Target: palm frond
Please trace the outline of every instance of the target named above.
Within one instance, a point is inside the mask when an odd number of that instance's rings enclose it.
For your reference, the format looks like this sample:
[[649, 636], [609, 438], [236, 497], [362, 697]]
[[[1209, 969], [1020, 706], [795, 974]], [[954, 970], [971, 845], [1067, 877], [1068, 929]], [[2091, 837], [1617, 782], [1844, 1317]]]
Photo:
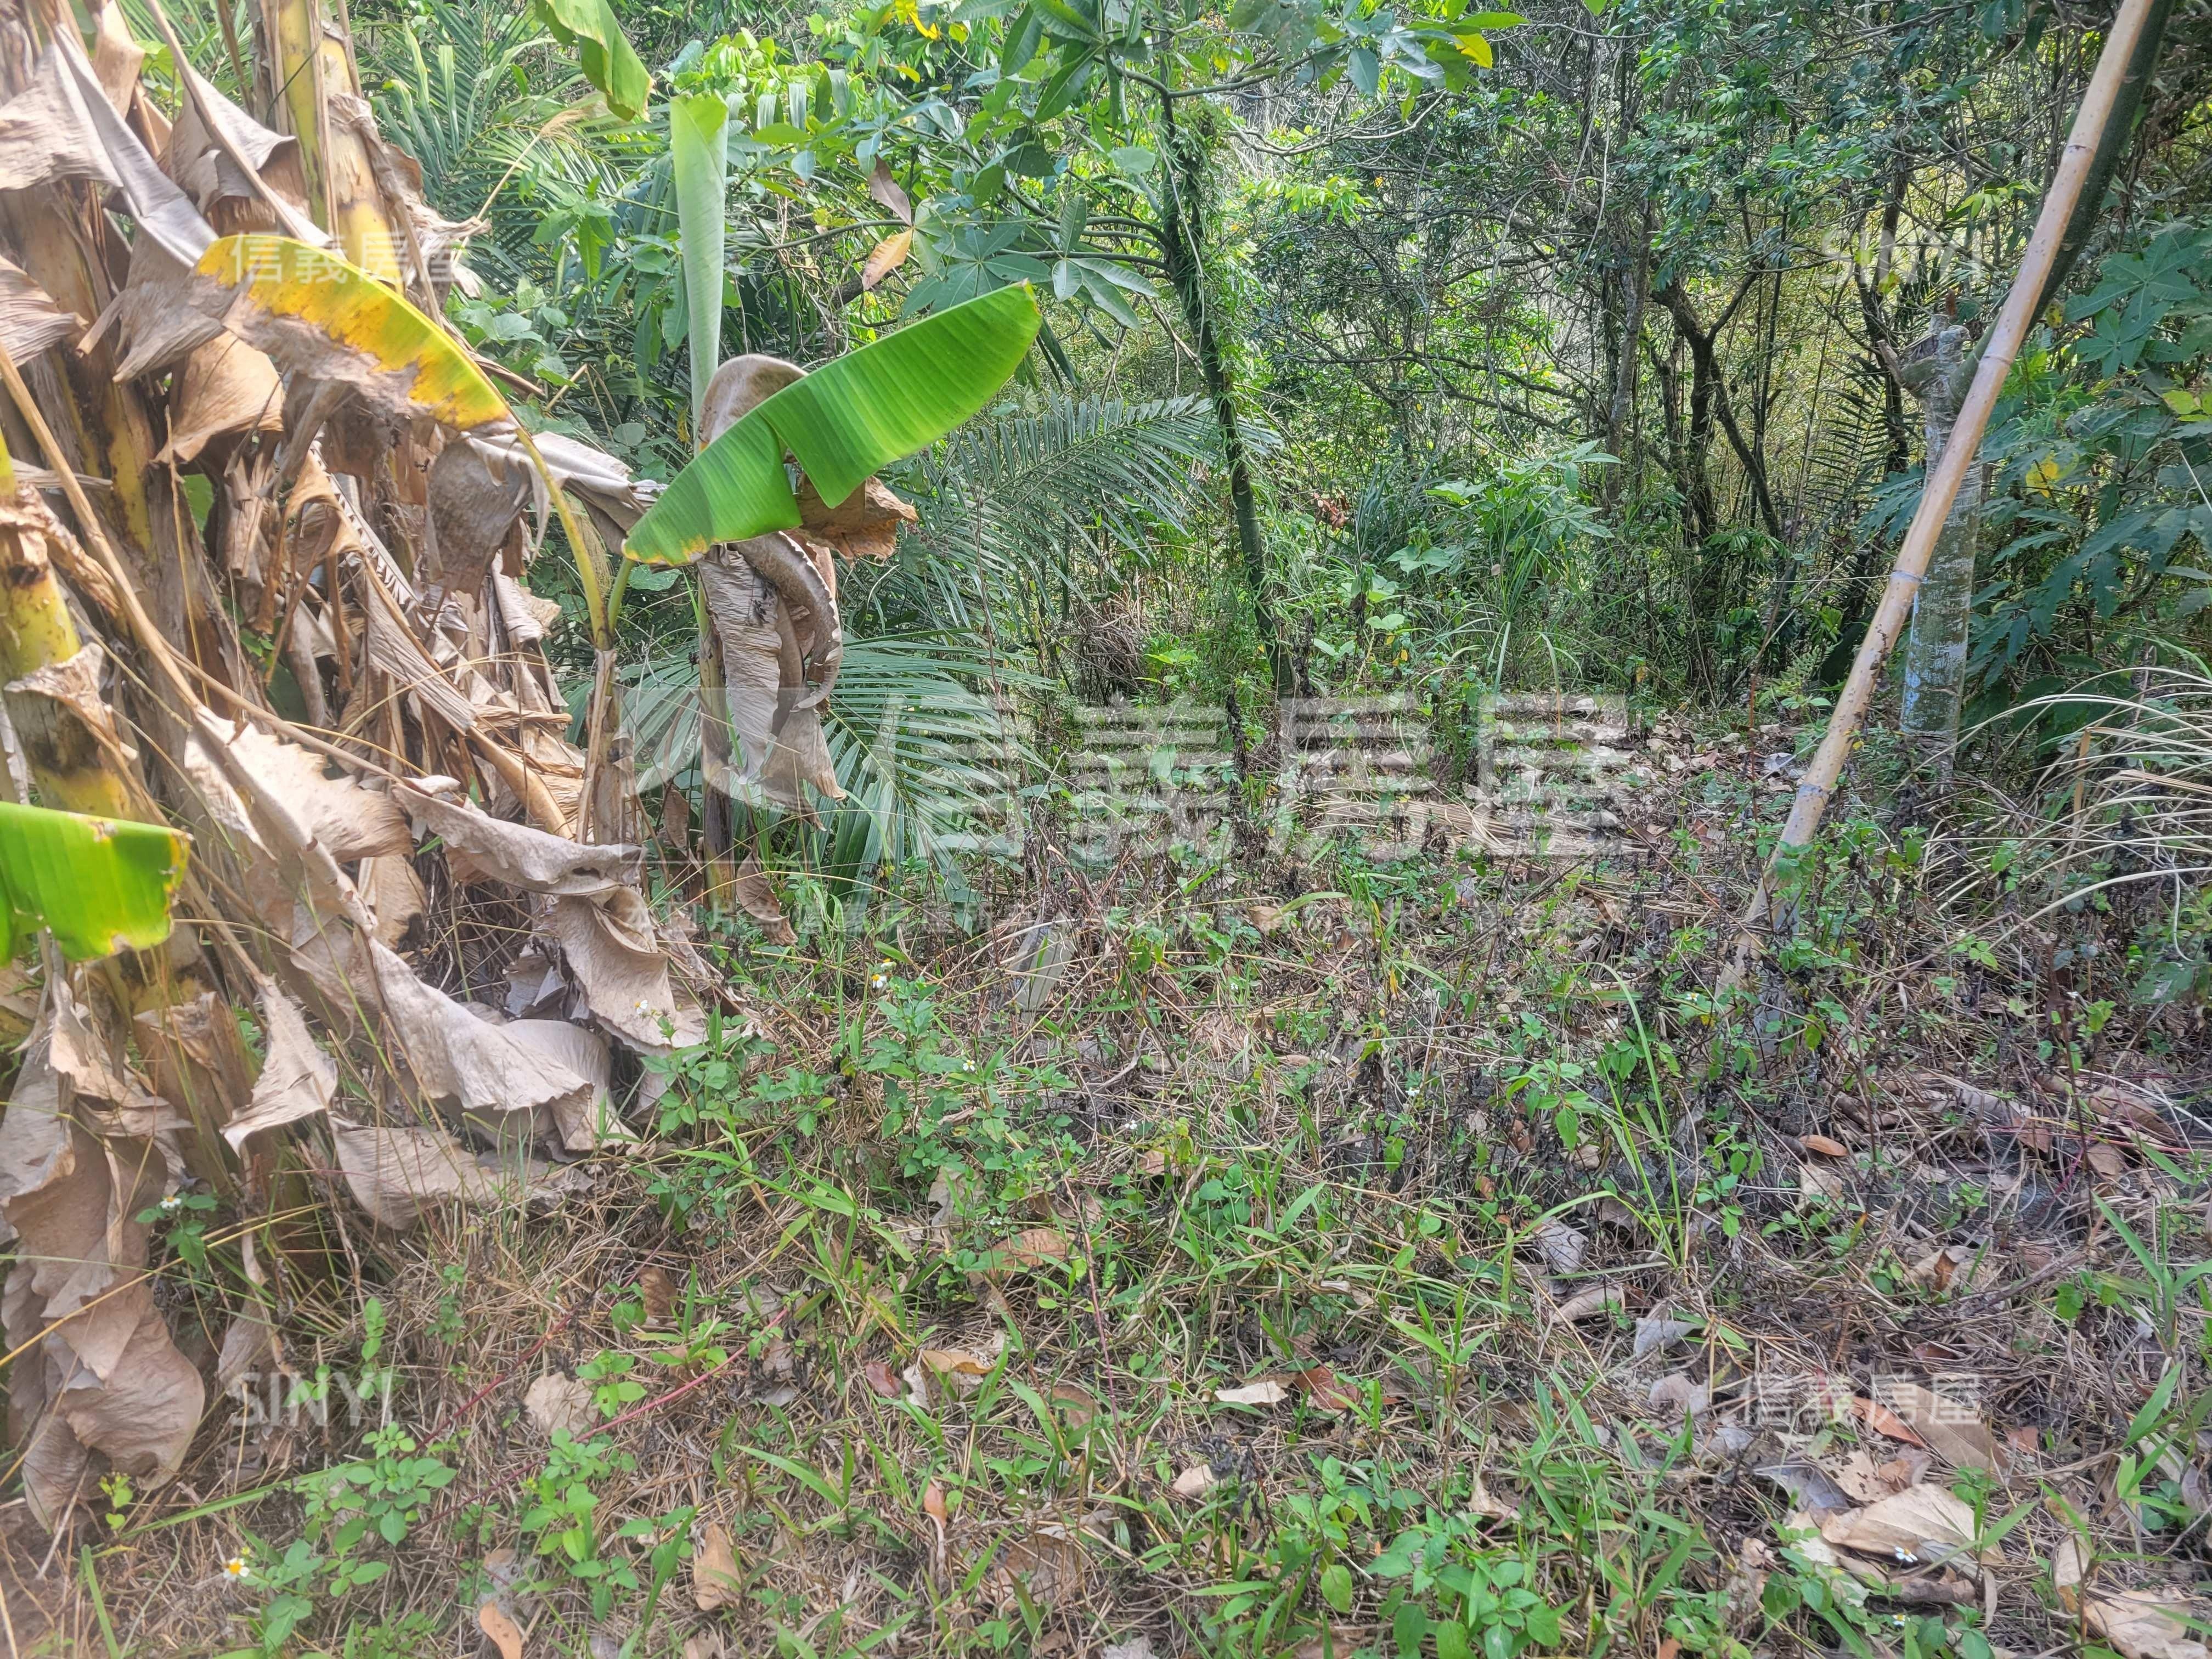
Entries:
[[921, 638], [878, 638], [850, 643], [824, 727], [846, 801], [827, 816], [820, 867], [835, 882], [854, 883], [880, 866], [924, 859], [945, 870], [958, 852], [1009, 850], [1020, 825], [1020, 789], [1036, 759], [1024, 739], [1011, 702], [1011, 692], [1042, 684], [1033, 675], [1006, 675], [986, 654]]
[[[445, 0], [427, 0], [420, 9], [372, 33], [368, 69], [380, 83], [372, 96], [381, 129], [422, 165], [426, 200], [447, 216], [461, 220], [474, 215], [511, 168], [525, 173], [525, 189], [515, 192], [518, 208], [542, 185], [581, 191], [605, 171], [586, 143], [582, 122], [557, 119], [586, 86], [526, 9], [469, 10]], [[519, 229], [526, 243], [537, 219], [532, 211]]]
[[[849, 639], [835, 697], [825, 706], [825, 731], [844, 802], [829, 811], [806, 860], [819, 872], [844, 885], [863, 881], [879, 866], [920, 858], [945, 868], [958, 852], [994, 849], [1018, 817], [1019, 791], [1035, 761], [1012, 708], [1012, 695], [1041, 686], [1035, 676], [1001, 670], [987, 653], [928, 637]], [[637, 789], [649, 799], [671, 784], [689, 793], [705, 781], [701, 742], [702, 690], [689, 649], [652, 654], [624, 673], [623, 719], [631, 737]]]
[[1887, 471], [1888, 439], [1881, 371], [1869, 361], [1856, 361], [1847, 378], [1829, 394], [1822, 408], [1818, 441], [1808, 461], [1802, 494], [1808, 515], [1820, 532], [1856, 518]]
[[945, 447], [913, 464], [897, 483], [921, 512], [921, 521], [892, 567], [865, 598], [887, 628], [927, 620], [974, 635], [985, 631], [994, 602], [1070, 591], [1086, 565], [1145, 563], [1157, 538], [1182, 534], [1194, 486], [1214, 450], [1216, 428], [1202, 399], [1182, 398], [1133, 404], [1114, 399], [1055, 398], [1044, 408], [973, 422]]

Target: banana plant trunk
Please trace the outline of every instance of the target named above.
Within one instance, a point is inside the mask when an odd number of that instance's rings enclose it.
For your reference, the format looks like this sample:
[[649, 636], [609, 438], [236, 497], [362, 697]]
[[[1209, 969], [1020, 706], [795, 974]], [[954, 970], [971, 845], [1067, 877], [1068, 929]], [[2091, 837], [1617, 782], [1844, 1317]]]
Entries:
[[158, 816], [119, 766], [113, 726], [95, 731], [92, 709], [105, 708], [62, 693], [99, 684], [98, 657], [82, 659], [83, 647], [54, 570], [50, 537], [54, 529], [36, 495], [0, 462], [0, 673], [7, 709], [40, 805], [103, 817], [158, 821]]
[[259, 58], [271, 82], [264, 91], [279, 125], [296, 137], [313, 217], [337, 240], [347, 260], [379, 278], [404, 289], [401, 238], [384, 210], [368, 147], [353, 117], [356, 107], [365, 109], [343, 3], [335, 29], [326, 21], [323, 0], [263, 0], [260, 19], [264, 48]]
[[[1982, 501], [1980, 468], [1970, 466], [1938, 537], [1915, 601], [1905, 653], [1901, 727], [1938, 782], [1947, 782], [1951, 774], [1964, 694]], [[1923, 404], [1928, 468], [1933, 472], [1950, 443], [1969, 379], [1966, 329], [1954, 325], [1939, 327], [1909, 353], [1900, 367], [1900, 380]]]

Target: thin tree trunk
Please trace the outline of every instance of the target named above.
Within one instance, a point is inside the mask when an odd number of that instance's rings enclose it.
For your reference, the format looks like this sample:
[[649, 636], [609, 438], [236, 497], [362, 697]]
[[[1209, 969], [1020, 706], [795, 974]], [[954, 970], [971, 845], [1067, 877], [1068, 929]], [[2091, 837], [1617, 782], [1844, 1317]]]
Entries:
[[1631, 484], [1627, 441], [1634, 410], [1644, 322], [1652, 274], [1648, 224], [1638, 241], [1634, 261], [1628, 276], [1628, 289], [1607, 423], [1607, 447], [1622, 465], [1610, 471], [1606, 490], [1607, 500], [1617, 500], [1624, 488]]
[[318, 223], [337, 239], [346, 259], [404, 291], [401, 241], [384, 209], [366, 142], [344, 108], [333, 107], [336, 99], [362, 99], [348, 32], [327, 26], [320, 0], [263, 0], [260, 17], [270, 106], [280, 125], [297, 139], [311, 212]]
[[1243, 574], [1257, 630], [1267, 653], [1272, 681], [1279, 695], [1290, 695], [1296, 684], [1268, 596], [1267, 562], [1249, 455], [1236, 405], [1234, 389], [1214, 325], [1202, 260], [1205, 234], [1202, 209], [1204, 159], [1193, 136], [1176, 125], [1174, 93], [1163, 90], [1160, 99], [1167, 184], [1163, 203], [1161, 239], [1169, 275], [1195, 349], [1220, 433]]
[[[1743, 434], [1734, 412], [1717, 349], [1717, 337], [1735, 308], [1735, 301], [1710, 330], [1701, 326], [1688, 295], [1677, 280], [1670, 283], [1658, 295], [1674, 319], [1692, 356], [1692, 444], [1701, 469], [1712, 422], [1716, 417], [1748, 477], [1755, 505], [1769, 534], [1779, 541], [1784, 536], [1781, 518], [1771, 495], [1762, 453]], [[1701, 397], [1705, 412], [1704, 437], [1699, 433]]]

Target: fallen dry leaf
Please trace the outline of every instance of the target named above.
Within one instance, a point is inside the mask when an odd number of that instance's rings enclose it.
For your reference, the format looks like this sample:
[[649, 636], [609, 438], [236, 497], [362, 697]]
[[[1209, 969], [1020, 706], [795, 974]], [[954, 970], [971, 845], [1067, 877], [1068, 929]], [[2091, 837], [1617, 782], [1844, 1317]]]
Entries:
[[1072, 1427], [1080, 1429], [1087, 1426], [1098, 1412], [1098, 1404], [1095, 1398], [1083, 1389], [1066, 1384], [1054, 1384], [1048, 1395]]
[[1200, 1462], [1183, 1470], [1173, 1481], [1170, 1489], [1175, 1497], [1186, 1499], [1194, 1499], [1201, 1496], [1217, 1483], [1217, 1478], [1209, 1463]]
[[1600, 1199], [1591, 1210], [1592, 1217], [1601, 1224], [1631, 1233], [1640, 1233], [1644, 1230], [1634, 1213], [1616, 1197], [1607, 1195]]
[[1670, 1419], [1701, 1416], [1711, 1406], [1710, 1394], [1706, 1386], [1685, 1372], [1676, 1372], [1660, 1377], [1651, 1386], [1648, 1401], [1653, 1411], [1666, 1413]]
[[1310, 1367], [1297, 1373], [1297, 1381], [1306, 1392], [1309, 1401], [1318, 1409], [1333, 1413], [1352, 1410], [1361, 1403], [1362, 1395], [1355, 1389], [1340, 1382], [1331, 1368], [1324, 1365]]
[[735, 1602], [741, 1593], [741, 1579], [730, 1534], [720, 1522], [710, 1522], [705, 1527], [692, 1566], [694, 1601], [699, 1611], [713, 1611]]
[[941, 1525], [949, 1519], [949, 1507], [945, 1491], [941, 1483], [932, 1480], [926, 1487], [922, 1501], [923, 1510], [933, 1520]]
[[2079, 1536], [2069, 1536], [2054, 1553], [2051, 1565], [2051, 1581], [2062, 1607], [2069, 1613], [2078, 1613], [2081, 1608], [2081, 1589], [2087, 1576], [2087, 1553]]
[[924, 1347], [920, 1351], [919, 1363], [925, 1371], [941, 1383], [959, 1393], [973, 1392], [991, 1372], [1003, 1354], [1006, 1340], [1004, 1332], [994, 1332], [987, 1341], [972, 1347]]
[[1822, 1164], [1806, 1163], [1798, 1166], [1798, 1177], [1801, 1192], [1801, 1206], [1819, 1202], [1842, 1202], [1845, 1197], [1845, 1188], [1842, 1176], [1835, 1170]]
[[1534, 1240], [1550, 1272], [1562, 1275], [1577, 1271], [1588, 1249], [1589, 1237], [1579, 1231], [1555, 1219], [1540, 1224], [1534, 1232]]
[[1138, 1173], [1146, 1177], [1157, 1177], [1164, 1174], [1166, 1170], [1166, 1158], [1164, 1150], [1154, 1148], [1144, 1153], [1139, 1161], [1137, 1168]]
[[1281, 1381], [1268, 1376], [1242, 1386], [1216, 1389], [1215, 1399], [1221, 1404], [1264, 1406], [1278, 1404], [1289, 1398], [1289, 1390]]
[[494, 1601], [488, 1601], [480, 1607], [477, 1615], [479, 1628], [498, 1650], [501, 1659], [521, 1659], [524, 1653], [524, 1634], [514, 1620]]
[[2106, 1594], [2088, 1593], [2082, 1610], [2090, 1626], [2126, 1659], [2207, 1659], [2207, 1644], [2201, 1638], [2205, 1616], [2186, 1591], [2172, 1586]]
[[1970, 1553], [1976, 1524], [1972, 1509], [1943, 1487], [1922, 1485], [1823, 1521], [1820, 1528], [1822, 1538], [1833, 1546], [1858, 1552], [1889, 1563], [1923, 1566]]
[[659, 1267], [651, 1264], [640, 1272], [639, 1282], [648, 1323], [658, 1324], [668, 1319], [673, 1310], [677, 1299], [677, 1288], [670, 1275]]
[[1923, 1446], [1926, 1443], [1887, 1407], [1862, 1396], [1852, 1399], [1851, 1412], [1876, 1432], [1915, 1446]]
[[1559, 1322], [1575, 1322], [1619, 1310], [1623, 1305], [1622, 1292], [1617, 1285], [1601, 1283], [1585, 1286], [1557, 1307], [1553, 1316]]
[[1024, 1272], [1059, 1266], [1066, 1261], [1071, 1253], [1071, 1245], [1064, 1235], [1051, 1227], [1031, 1228], [999, 1243], [987, 1254], [982, 1270], [987, 1273]]
[[583, 1438], [596, 1425], [598, 1419], [589, 1387], [562, 1373], [554, 1372], [541, 1376], [532, 1383], [524, 1398], [525, 1409], [536, 1426], [549, 1437], [557, 1430], [566, 1430], [573, 1438]]
[[1468, 1507], [1472, 1512], [1488, 1520], [1507, 1522], [1518, 1520], [1520, 1513], [1519, 1506], [1493, 1495], [1487, 1488], [1479, 1470], [1475, 1474], [1473, 1492], [1468, 1501]]
[[1905, 1268], [1905, 1278], [1909, 1283], [1941, 1293], [1950, 1290], [1955, 1285], [1964, 1289], [1976, 1286], [1993, 1274], [1995, 1263], [1972, 1246], [1952, 1244], [1937, 1249]]
[[1138, 1634], [1126, 1643], [1108, 1644], [1103, 1648], [1101, 1659], [1157, 1659], [1148, 1636]]
[[1817, 1133], [1808, 1133], [1799, 1137], [1799, 1143], [1804, 1150], [1829, 1158], [1841, 1158], [1848, 1156], [1848, 1148], [1842, 1143], [1830, 1137]]
[[1078, 1534], [1057, 1523], [1047, 1523], [1022, 1536], [1006, 1540], [1000, 1547], [991, 1569], [990, 1586], [1001, 1609], [1018, 1605], [1018, 1584], [1033, 1603], [1044, 1608], [1072, 1599], [1082, 1592], [1088, 1561]]
[[873, 1393], [886, 1400], [898, 1400], [907, 1393], [906, 1385], [886, 1361], [872, 1360], [866, 1363], [863, 1368], [864, 1377]]
[[[1892, 1495], [1917, 1483], [1921, 1472], [1909, 1458], [1897, 1458], [1881, 1462], [1863, 1449], [1853, 1451], [1832, 1477], [1842, 1491], [1856, 1503], [1868, 1504]], [[1927, 1455], [1923, 1449], [1917, 1454], [1920, 1463], [1924, 1466]]]
[[1801, 1456], [1759, 1468], [1757, 1473], [1787, 1491], [1796, 1510], [1818, 1518], [1850, 1510], [1853, 1506], [1853, 1495], [1817, 1464]]
[[1881, 1431], [1929, 1448], [1956, 1467], [2001, 1473], [2002, 1465], [1997, 1443], [1990, 1430], [1972, 1407], [1914, 1383], [1887, 1378], [1882, 1389], [1884, 1404], [1909, 1431], [1900, 1437], [1878, 1423]]
[[1663, 1316], [1656, 1313], [1636, 1320], [1632, 1340], [1632, 1357], [1639, 1360], [1652, 1352], [1664, 1350], [1690, 1335], [1697, 1329], [1697, 1325], [1691, 1321]]

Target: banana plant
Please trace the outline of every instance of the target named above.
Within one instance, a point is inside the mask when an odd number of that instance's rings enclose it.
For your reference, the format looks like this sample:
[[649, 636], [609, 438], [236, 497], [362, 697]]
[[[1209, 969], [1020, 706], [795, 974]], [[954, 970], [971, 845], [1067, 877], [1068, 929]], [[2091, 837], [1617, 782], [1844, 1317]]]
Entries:
[[281, 365], [320, 379], [338, 380], [393, 412], [427, 416], [460, 432], [508, 422], [542, 479], [573, 550], [597, 649], [611, 650], [612, 635], [604, 591], [587, 541], [529, 434], [459, 341], [394, 289], [339, 257], [283, 236], [254, 234], [218, 238], [194, 266], [193, 303]]
[[1002, 289], [917, 321], [786, 386], [735, 422], [682, 470], [627, 537], [623, 551], [633, 562], [686, 564], [715, 543], [739, 541], [802, 525], [800, 507], [783, 462], [787, 451], [825, 505], [838, 506], [879, 469], [933, 442], [981, 410], [1015, 372], [1036, 335], [1042, 319], [1032, 291], [1024, 284]]
[[834, 801], [843, 798], [821, 720], [843, 653], [836, 603], [814, 561], [788, 538], [770, 535], [808, 524], [785, 463], [787, 452], [803, 471], [813, 504], [834, 512], [845, 507], [879, 469], [935, 441], [980, 410], [1020, 365], [1042, 323], [1035, 296], [1024, 284], [1001, 289], [910, 325], [810, 374], [767, 359], [752, 360], [781, 386], [725, 428], [680, 472], [626, 538], [624, 576], [639, 564], [686, 565], [714, 544], [738, 543], [745, 563], [775, 592], [773, 632], [750, 625], [728, 565], [711, 563], [702, 568], [701, 684], [715, 712], [702, 728], [710, 752], [742, 763], [738, 784], [726, 793], [710, 777], [708, 835], [716, 891], [734, 893], [734, 805], [816, 819], [805, 785]]
[[678, 200], [681, 258], [685, 289], [694, 443], [701, 442], [700, 425], [708, 385], [720, 361], [726, 234], [726, 200], [729, 114], [724, 98], [714, 93], [693, 93], [674, 99], [668, 106], [672, 167]]
[[171, 905], [185, 866], [188, 838], [165, 826], [0, 802], [0, 959], [12, 955], [21, 936], [42, 927], [50, 931], [63, 955], [73, 961], [159, 945], [171, 932]]

